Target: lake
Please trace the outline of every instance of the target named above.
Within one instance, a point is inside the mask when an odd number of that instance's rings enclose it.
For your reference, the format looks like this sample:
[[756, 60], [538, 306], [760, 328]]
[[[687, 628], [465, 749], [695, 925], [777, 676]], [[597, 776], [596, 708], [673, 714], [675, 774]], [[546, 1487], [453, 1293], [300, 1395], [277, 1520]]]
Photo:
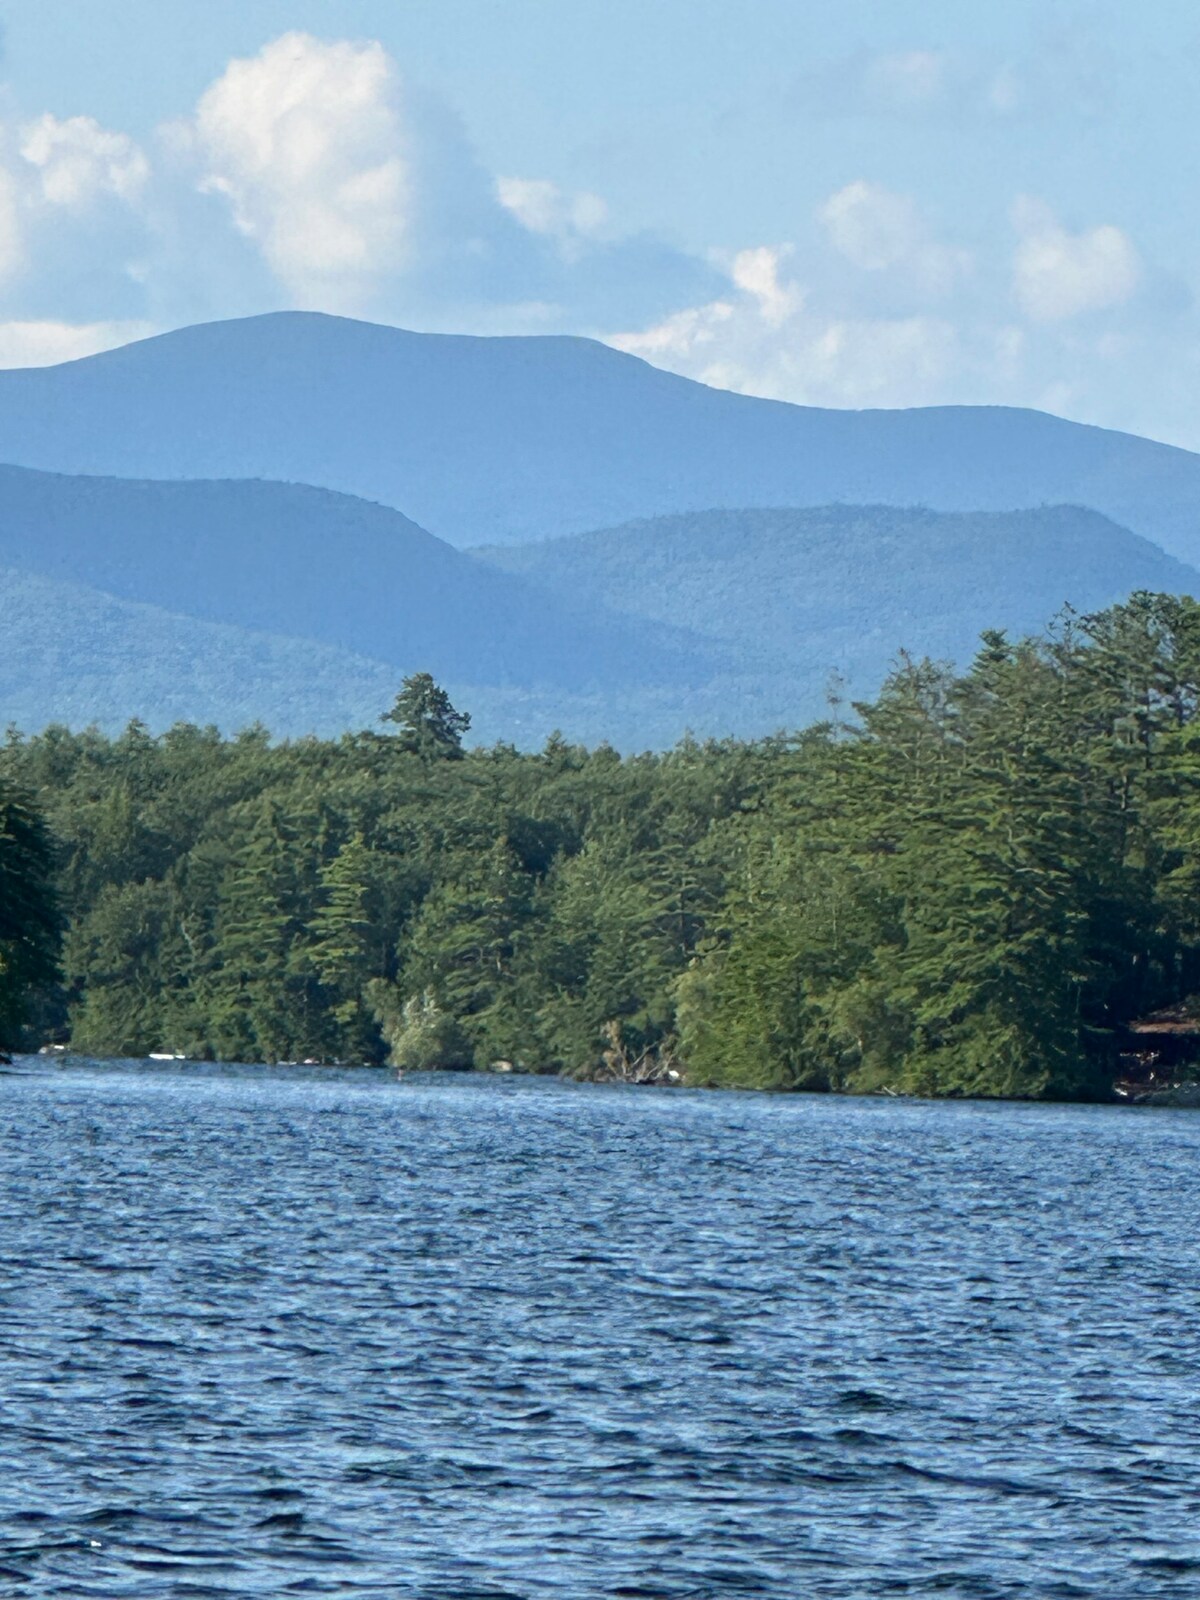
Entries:
[[636, 1090], [506, 1078], [37, 1061], [0, 1078], [0, 1592], [23, 1596], [660, 1597], [1195, 1597], [1200, 1588], [1200, 1115], [1185, 1112]]

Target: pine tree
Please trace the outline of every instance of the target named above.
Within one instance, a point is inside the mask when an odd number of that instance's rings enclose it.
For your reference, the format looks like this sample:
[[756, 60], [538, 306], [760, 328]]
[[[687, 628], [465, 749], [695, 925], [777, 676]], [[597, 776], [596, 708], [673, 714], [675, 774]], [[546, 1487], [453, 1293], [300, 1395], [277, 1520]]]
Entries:
[[341, 1035], [338, 1053], [341, 1058], [372, 1059], [378, 1052], [378, 1033], [367, 994], [370, 983], [383, 977], [377, 962], [378, 943], [369, 908], [374, 861], [360, 830], [355, 833], [320, 870], [320, 901], [308, 926], [307, 957], [329, 996], [328, 1007]]
[[517, 862], [507, 837], [499, 836], [485, 851], [451, 859], [449, 874], [432, 888], [403, 943], [401, 982], [409, 999], [427, 994], [467, 1032], [481, 1061], [517, 1052], [523, 1027], [520, 1007], [512, 988], [516, 951], [528, 913], [533, 883]]
[[211, 971], [203, 986], [216, 1050], [226, 1058], [275, 1061], [327, 1057], [333, 1044], [331, 1023], [319, 1002], [316, 977], [306, 956], [304, 938], [317, 884], [315, 818], [290, 818], [276, 800], [265, 796], [246, 817], [247, 830], [221, 886]]
[[396, 724], [400, 730], [395, 741], [399, 748], [427, 760], [462, 758], [462, 738], [470, 726], [470, 716], [454, 708], [447, 694], [428, 673], [420, 673], [406, 677], [392, 708], [384, 714], [382, 720]]
[[59, 928], [57, 903], [52, 883], [52, 852], [44, 821], [26, 798], [0, 783], [0, 1047], [7, 1048], [18, 1042], [35, 990], [49, 986], [56, 978]]

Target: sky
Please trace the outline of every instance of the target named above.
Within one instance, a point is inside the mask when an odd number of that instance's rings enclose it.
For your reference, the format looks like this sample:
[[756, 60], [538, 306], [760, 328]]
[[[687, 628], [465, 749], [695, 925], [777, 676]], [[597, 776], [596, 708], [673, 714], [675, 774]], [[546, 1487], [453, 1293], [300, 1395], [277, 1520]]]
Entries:
[[117, 0], [0, 0], [0, 365], [46, 364], [189, 323], [285, 308], [315, 309], [437, 332], [587, 334], [709, 384], [808, 404], [855, 407], [974, 403], [1027, 405], [1200, 449], [1200, 9], [1181, 0], [1004, 0], [827, 0]]

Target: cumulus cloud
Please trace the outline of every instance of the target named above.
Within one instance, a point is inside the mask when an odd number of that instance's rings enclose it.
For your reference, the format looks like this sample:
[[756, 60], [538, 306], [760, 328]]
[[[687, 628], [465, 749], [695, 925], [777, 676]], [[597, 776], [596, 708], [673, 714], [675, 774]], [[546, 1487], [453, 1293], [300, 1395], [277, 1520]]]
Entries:
[[928, 316], [883, 318], [823, 311], [813, 306], [800, 283], [783, 275], [788, 248], [762, 246], [735, 255], [729, 273], [731, 293], [704, 305], [685, 309], [644, 330], [613, 335], [609, 341], [618, 348], [715, 386], [804, 403], [849, 406], [920, 403], [933, 397], [961, 362], [960, 338], [955, 327], [944, 319]]
[[817, 213], [833, 247], [853, 265], [866, 272], [906, 272], [931, 291], [943, 292], [972, 267], [970, 252], [945, 246], [931, 237], [914, 199], [861, 179], [848, 184], [829, 197]]
[[35, 170], [39, 196], [52, 205], [73, 208], [85, 207], [109, 195], [130, 203], [136, 201], [144, 189], [151, 169], [144, 153], [134, 140], [123, 134], [106, 129], [91, 117], [79, 116], [61, 120], [48, 113], [22, 127], [19, 149], [22, 160]]
[[[204, 199], [226, 205], [235, 228], [262, 260], [290, 304], [424, 326], [494, 332], [508, 315], [515, 326], [577, 327], [630, 312], [630, 305], [655, 306], [713, 281], [709, 264], [652, 238], [611, 237], [604, 200], [537, 176], [496, 177], [482, 167], [455, 113], [436, 98], [405, 82], [381, 44], [320, 40], [291, 32], [250, 58], [232, 62], [203, 95], [193, 116], [171, 129], [170, 158]], [[176, 238], [200, 225], [173, 223]]]
[[[859, 180], [834, 192], [818, 210], [824, 244], [756, 247], [727, 259], [722, 292], [611, 335], [615, 347], [711, 385], [804, 404], [847, 407], [998, 403], [1038, 406], [1108, 425], [1129, 426], [1120, 408], [1118, 373], [1140, 374], [1166, 351], [1139, 297], [1137, 312], [1123, 310], [1143, 278], [1137, 252], [1124, 233], [1108, 225], [1071, 234], [1044, 205], [1023, 201], [1012, 212], [1020, 234], [1015, 263], [1018, 304], [1024, 317], [1014, 315], [1004, 262], [978, 261], [933, 239], [913, 200]], [[891, 293], [898, 276], [913, 285], [907, 294]], [[953, 280], [953, 302], [943, 293]], [[1086, 312], [1107, 314], [1077, 321]]]
[[[701, 304], [682, 308], [644, 328], [616, 333], [610, 341], [620, 348], [715, 386], [809, 404], [844, 406], [921, 404], [939, 400], [985, 366], [998, 369], [1012, 366], [1015, 346], [1009, 329], [992, 328], [983, 333], [936, 311], [931, 304], [971, 272], [971, 254], [934, 239], [914, 199], [865, 180], [856, 180], [831, 194], [816, 212], [826, 248], [803, 253], [792, 246], [761, 246], [739, 252], [727, 261], [725, 291]], [[848, 262], [861, 276], [846, 274]]]
[[324, 42], [304, 33], [289, 33], [267, 45], [253, 58], [234, 60], [202, 96], [189, 131], [201, 165], [200, 189], [226, 197], [238, 229], [257, 244], [274, 273], [301, 305], [335, 309], [358, 303], [380, 276], [395, 271], [404, 250], [409, 211], [410, 175], [398, 74], [379, 43]]
[[733, 259], [730, 275], [733, 284], [748, 298], [768, 328], [782, 327], [802, 307], [802, 298], [798, 285], [781, 280], [781, 265], [790, 253], [790, 247], [764, 247], [742, 250]]
[[0, 124], [0, 287], [7, 298], [0, 311], [32, 325], [108, 321], [126, 309], [123, 287], [129, 286], [128, 270], [145, 237], [143, 193], [150, 175], [150, 162], [135, 141], [84, 116], [60, 119], [49, 114], [16, 126]]
[[1129, 236], [1113, 224], [1100, 225], [1075, 234], [1065, 229], [1047, 205], [1024, 197], [1013, 206], [1012, 221], [1019, 237], [1013, 263], [1014, 294], [1024, 314], [1032, 321], [1050, 323], [1121, 305], [1133, 296], [1143, 275], [1139, 255]]

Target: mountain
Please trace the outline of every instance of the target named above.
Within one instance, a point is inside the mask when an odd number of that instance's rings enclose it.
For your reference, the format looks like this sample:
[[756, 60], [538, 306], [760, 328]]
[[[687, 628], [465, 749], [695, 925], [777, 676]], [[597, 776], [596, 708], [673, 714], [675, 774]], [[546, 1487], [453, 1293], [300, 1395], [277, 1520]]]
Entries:
[[[406, 671], [432, 669], [473, 719], [471, 739], [537, 747], [555, 727], [590, 744], [606, 739], [626, 750], [670, 745], [684, 733], [759, 735], [826, 715], [825, 686], [836, 671], [855, 695], [874, 691], [900, 647], [965, 661], [985, 625], [1036, 630], [1069, 598], [1081, 609], [1100, 607], [1140, 587], [1200, 593], [1200, 575], [1093, 512], [1067, 507], [1003, 514], [946, 514], [875, 507], [706, 513], [654, 520], [579, 537], [465, 554], [449, 550], [394, 513], [339, 496], [274, 484], [143, 484], [71, 479], [0, 469], [0, 719], [33, 731], [52, 721], [117, 729], [135, 715], [157, 731], [177, 720], [216, 723], [228, 732], [260, 720], [279, 736], [374, 726]], [[507, 651], [528, 650], [527, 669], [513, 670]], [[520, 633], [508, 631], [509, 609], [519, 602]]]
[[1030, 411], [998, 407], [951, 407], [896, 411], [829, 411], [740, 396], [674, 376], [591, 340], [556, 337], [492, 338], [418, 334], [310, 313], [282, 313], [188, 328], [57, 367], [0, 372], [0, 459], [56, 472], [142, 478], [266, 478], [309, 483], [391, 505], [454, 544], [504, 543], [584, 531], [633, 519], [709, 508], [881, 503], [952, 511], [1007, 510], [1061, 502], [1090, 506], [1187, 560], [1200, 560], [1200, 457], [1186, 451]]
[[113, 733], [135, 716], [158, 732], [178, 721], [216, 724], [230, 733], [260, 720], [280, 735], [329, 734], [376, 723], [400, 686], [397, 669], [309, 640], [274, 636], [170, 612], [162, 608], [123, 600], [82, 584], [0, 567], [0, 621], [6, 645], [0, 656], [0, 720], [32, 732], [56, 721], [77, 728], [95, 724]]
[[836, 671], [860, 695], [876, 688], [900, 648], [962, 662], [969, 660], [984, 627], [1005, 627], [1014, 635], [1039, 631], [1067, 601], [1080, 611], [1099, 610], [1141, 588], [1200, 595], [1200, 573], [1096, 512], [1070, 505], [1009, 513], [946, 513], [876, 506], [712, 511], [640, 521], [586, 535], [478, 551], [492, 565], [535, 581], [555, 597], [582, 594], [657, 626], [665, 619], [724, 644], [741, 678], [786, 679], [803, 716], [819, 716], [821, 685]]
[[[158, 733], [179, 721], [217, 725], [227, 734], [260, 722], [278, 737], [335, 736], [346, 730], [375, 727], [400, 686], [398, 667], [308, 639], [265, 633], [124, 600], [86, 585], [0, 566], [0, 623], [6, 647], [0, 654], [0, 727], [13, 724], [28, 733], [55, 722], [78, 728], [94, 725], [115, 734], [134, 716]], [[776, 726], [779, 714], [755, 719], [744, 695], [731, 705], [726, 682], [698, 683], [693, 687], [616, 686], [575, 692], [561, 687], [472, 682], [453, 678], [442, 680], [456, 706], [471, 713], [470, 741], [489, 745], [499, 740], [537, 749], [556, 728], [592, 746], [606, 739], [625, 749], [669, 747], [689, 724], [726, 731], [731, 713], [738, 727]]]
[[268, 482], [144, 482], [64, 476], [4, 466], [0, 471], [0, 566], [92, 588], [110, 597], [262, 634], [304, 639], [394, 666], [394, 674], [423, 668], [446, 680], [572, 693], [602, 687], [606, 692], [690, 685], [716, 671], [718, 651], [676, 629], [648, 631], [630, 619], [572, 599], [552, 600], [526, 580], [497, 570], [446, 545], [393, 509], [322, 489]]

